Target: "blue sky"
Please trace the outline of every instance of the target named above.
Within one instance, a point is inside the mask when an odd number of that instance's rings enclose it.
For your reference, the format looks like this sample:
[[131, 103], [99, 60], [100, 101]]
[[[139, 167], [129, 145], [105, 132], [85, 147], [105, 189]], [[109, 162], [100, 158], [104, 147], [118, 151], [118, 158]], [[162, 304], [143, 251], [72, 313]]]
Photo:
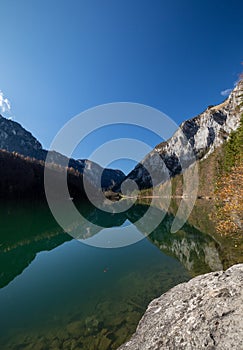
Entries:
[[[144, 1], [140, 0], [76, 0], [63, 1], [49, 0], [1, 0], [0, 24], [1, 42], [0, 67], [0, 88], [5, 97], [10, 100], [14, 120], [19, 122], [39, 139], [45, 148], [48, 148], [57, 131], [72, 117], [88, 108], [101, 104], [119, 101], [130, 101], [149, 105], [162, 111], [178, 123], [199, 113], [209, 105], [221, 102], [225, 98], [219, 93], [226, 89], [232, 88], [242, 68], [240, 64], [243, 59], [243, 28], [242, 24], [243, 2], [239, 0], [209, 0]], [[123, 127], [123, 130], [104, 130], [103, 134], [93, 135], [74, 155], [80, 158], [86, 158], [91, 150], [112, 136], [130, 137], [135, 134], [153, 147], [159, 142], [158, 137]]]

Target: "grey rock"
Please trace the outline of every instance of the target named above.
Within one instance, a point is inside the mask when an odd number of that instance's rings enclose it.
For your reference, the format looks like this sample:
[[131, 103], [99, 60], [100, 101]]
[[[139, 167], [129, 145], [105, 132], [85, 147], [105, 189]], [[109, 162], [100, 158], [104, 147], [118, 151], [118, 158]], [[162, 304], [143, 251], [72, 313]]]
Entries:
[[199, 276], [192, 279], [189, 282], [178, 285], [150, 303], [146, 311], [137, 328], [136, 332], [129, 341], [120, 347], [119, 350], [167, 350], [183, 349], [190, 350], [201, 349], [236, 350], [243, 349], [243, 322], [242, 318], [243, 312], [243, 264], [239, 264], [233, 266], [226, 271], [214, 272]]

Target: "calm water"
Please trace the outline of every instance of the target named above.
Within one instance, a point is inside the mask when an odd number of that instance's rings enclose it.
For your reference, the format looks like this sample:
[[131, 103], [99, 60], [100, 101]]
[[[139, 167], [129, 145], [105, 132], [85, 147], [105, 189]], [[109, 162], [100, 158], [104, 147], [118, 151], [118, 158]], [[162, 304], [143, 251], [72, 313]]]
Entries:
[[[63, 232], [55, 222], [46, 206], [38, 204], [33, 205], [5, 203], [1, 205], [0, 272], [0, 349], [73, 349], [102, 350], [115, 349], [128, 338], [135, 330], [138, 322], [150, 301], [175, 285], [199, 273], [216, 270], [222, 267], [218, 251], [218, 244], [209, 236], [203, 234], [189, 225], [185, 225], [177, 234], [170, 234], [169, 228], [172, 217], [168, 216], [150, 236], [128, 247], [113, 249], [96, 248], [78, 241]], [[130, 224], [143, 214], [146, 207], [137, 205], [129, 213], [118, 215], [104, 214], [87, 206], [81, 205], [83, 212], [93, 223], [97, 222], [105, 227], [116, 227]], [[102, 235], [102, 230], [91, 235]], [[88, 230], [87, 225], [83, 229], [85, 234]], [[159, 209], [157, 215], [163, 215]]]

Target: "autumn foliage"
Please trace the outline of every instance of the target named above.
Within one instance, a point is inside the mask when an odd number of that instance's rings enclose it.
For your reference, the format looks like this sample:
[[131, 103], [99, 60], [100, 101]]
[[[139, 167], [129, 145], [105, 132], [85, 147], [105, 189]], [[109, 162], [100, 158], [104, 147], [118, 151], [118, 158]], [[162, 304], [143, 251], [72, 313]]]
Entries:
[[216, 227], [218, 232], [222, 234], [239, 233], [243, 233], [243, 156], [243, 113], [242, 115], [240, 124], [237, 130], [232, 133], [228, 141], [223, 147], [223, 153], [224, 155], [221, 164], [216, 185], [215, 195], [216, 199], [216, 220], [217, 222]]

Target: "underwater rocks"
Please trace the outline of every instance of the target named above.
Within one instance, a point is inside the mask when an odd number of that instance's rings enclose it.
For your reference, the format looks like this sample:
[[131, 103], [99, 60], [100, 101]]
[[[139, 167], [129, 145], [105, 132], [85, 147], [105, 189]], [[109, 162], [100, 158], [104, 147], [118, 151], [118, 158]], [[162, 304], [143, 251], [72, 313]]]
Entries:
[[236, 350], [243, 349], [243, 322], [242, 318], [243, 312], [243, 264], [238, 264], [233, 266], [226, 271], [214, 272], [196, 277], [187, 282], [178, 285], [150, 303], [146, 311], [137, 328], [136, 332], [128, 342], [120, 347], [119, 350], [157, 350], [162, 349], [166, 350], [183, 349], [187, 350], [204, 349]]
[[60, 326], [65, 320], [61, 320], [59, 328], [53, 328], [50, 324], [50, 330], [46, 329], [41, 331], [35, 330], [27, 335], [23, 334], [9, 339], [8, 343], [3, 345], [0, 349], [9, 350], [81, 350], [114, 350], [124, 343], [135, 330], [141, 316], [141, 312], [136, 311], [136, 306], [129, 305], [125, 300], [121, 300], [119, 310], [114, 310], [112, 304], [106, 301], [98, 304], [96, 314], [74, 320], [68, 320], [67, 324]]
[[[127, 274], [117, 281], [117, 290], [121, 290], [126, 285], [130, 285], [130, 290], [124, 291], [123, 296], [118, 298], [115, 293], [109, 295], [101, 293], [99, 298], [96, 302], [92, 299], [92, 304], [85, 310], [82, 302], [75, 305], [74, 309], [69, 309], [54, 315], [50, 312], [46, 317], [45, 321], [36, 326], [35, 325], [27, 331], [26, 328], [14, 330], [3, 339], [4, 342], [0, 343], [0, 349], [9, 350], [100, 350], [116, 350], [122, 344], [128, 340], [135, 331], [138, 323], [144, 313], [149, 302], [159, 295], [178, 283], [188, 280], [189, 276], [184, 269], [178, 269], [177, 263], [168, 273], [168, 269], [165, 263], [164, 268], [154, 272], [149, 265], [146, 274], [134, 273]], [[91, 301], [87, 300], [87, 304]]]

